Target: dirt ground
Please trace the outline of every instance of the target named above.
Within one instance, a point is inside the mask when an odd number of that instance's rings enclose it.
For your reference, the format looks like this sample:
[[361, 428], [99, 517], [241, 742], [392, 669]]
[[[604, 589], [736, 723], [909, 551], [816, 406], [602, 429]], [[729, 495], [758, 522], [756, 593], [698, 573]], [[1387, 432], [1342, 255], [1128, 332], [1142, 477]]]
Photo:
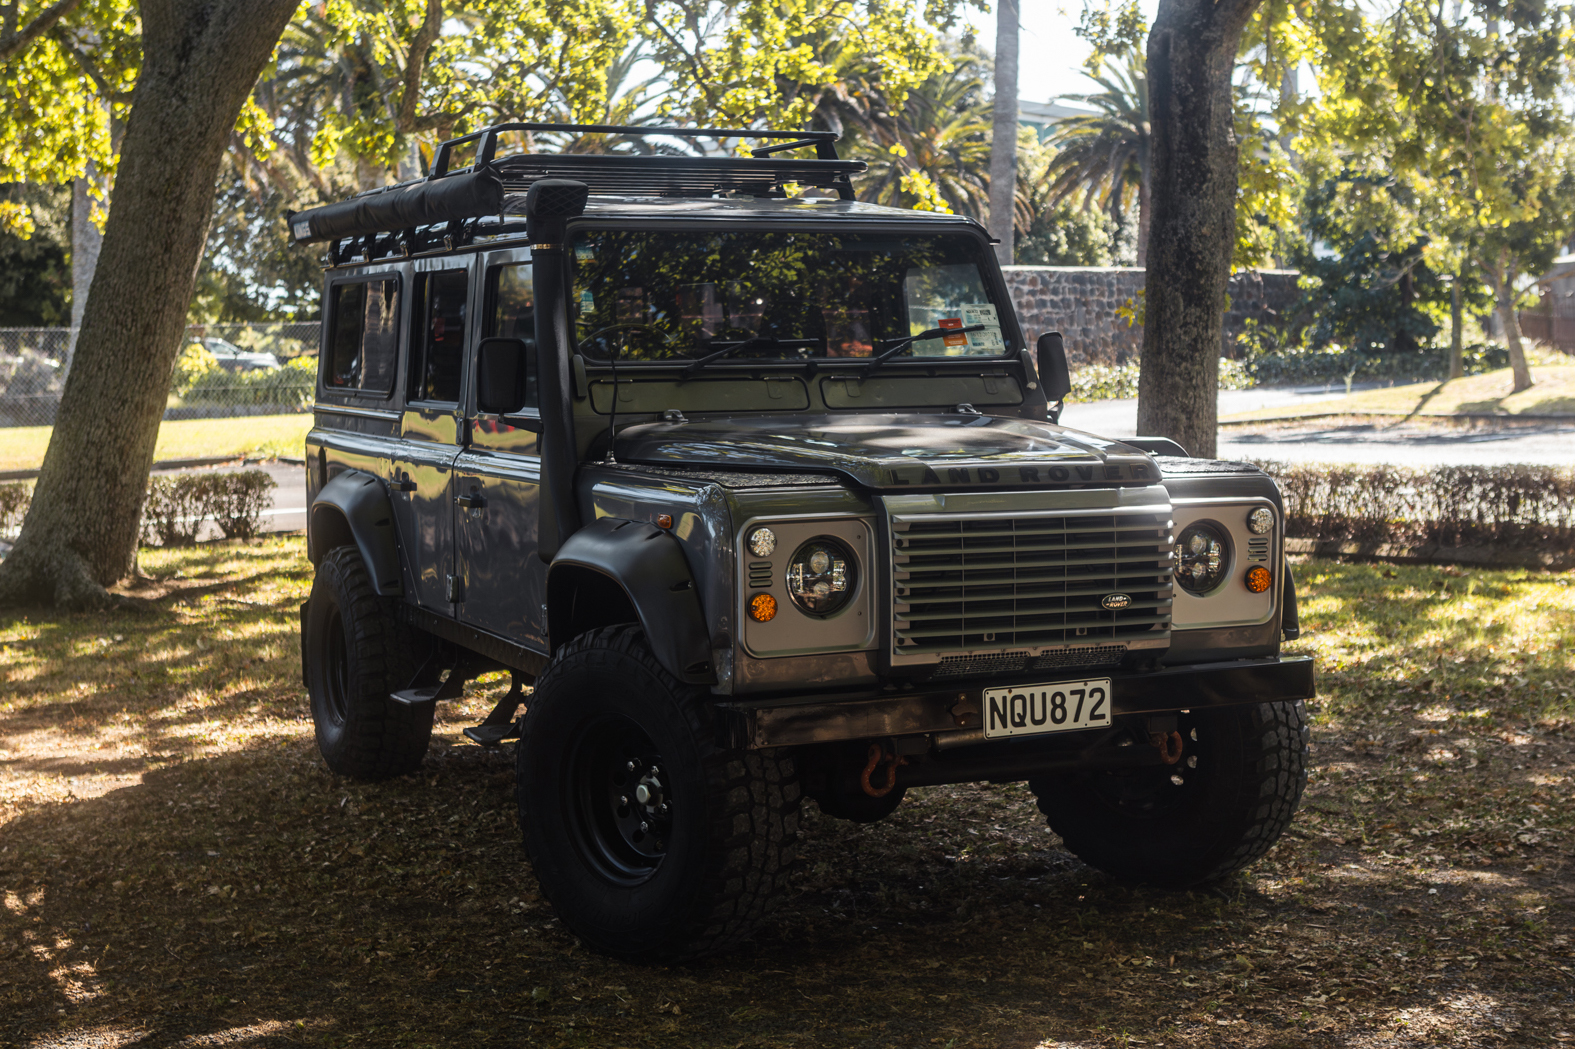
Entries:
[[1123, 888], [1064, 852], [1020, 785], [917, 789], [890, 820], [866, 828], [828, 819], [808, 803], [796, 889], [748, 949], [697, 965], [635, 969], [585, 952], [552, 918], [522, 857], [512, 802], [512, 754], [468, 746], [459, 730], [483, 716], [502, 682], [484, 683], [446, 709], [423, 772], [391, 783], [360, 785], [330, 776], [317, 757], [300, 681], [295, 612], [310, 583], [299, 537], [144, 552], [146, 611], [74, 616], [0, 614], [0, 1046], [711, 1046], [1052, 1047], [1093, 1046], [1495, 1046], [1575, 1043], [1571, 781], [1575, 752], [1575, 575], [1314, 563], [1299, 566], [1307, 636], [1289, 649], [1316, 654], [1321, 672], [1309, 790], [1288, 836], [1246, 875], [1212, 893], [1176, 895]]

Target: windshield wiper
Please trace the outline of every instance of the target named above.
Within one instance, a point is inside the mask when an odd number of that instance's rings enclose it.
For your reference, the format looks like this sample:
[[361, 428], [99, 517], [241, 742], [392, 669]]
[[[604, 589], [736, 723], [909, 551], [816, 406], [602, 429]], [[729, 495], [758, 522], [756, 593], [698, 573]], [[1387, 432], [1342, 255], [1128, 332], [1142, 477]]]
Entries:
[[680, 372], [679, 379], [685, 380], [712, 363], [733, 355], [749, 348], [773, 346], [790, 346], [790, 344], [776, 337], [767, 335], [754, 335], [742, 341], [713, 352], [694, 361]]
[[906, 336], [896, 339], [891, 346], [870, 360], [863, 369], [861, 375], [867, 376], [885, 362], [913, 344], [914, 342], [954, 335], [966, 334], [985, 330], [987, 326], [980, 324], [961, 328], [933, 328], [914, 335]]

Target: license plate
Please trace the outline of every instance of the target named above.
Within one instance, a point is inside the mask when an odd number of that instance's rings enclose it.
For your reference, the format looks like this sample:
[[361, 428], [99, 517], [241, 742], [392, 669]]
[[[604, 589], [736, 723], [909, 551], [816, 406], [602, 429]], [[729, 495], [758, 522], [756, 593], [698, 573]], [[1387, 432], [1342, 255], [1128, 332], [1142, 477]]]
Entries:
[[1091, 680], [994, 688], [984, 690], [984, 734], [988, 740], [1111, 726], [1110, 679]]

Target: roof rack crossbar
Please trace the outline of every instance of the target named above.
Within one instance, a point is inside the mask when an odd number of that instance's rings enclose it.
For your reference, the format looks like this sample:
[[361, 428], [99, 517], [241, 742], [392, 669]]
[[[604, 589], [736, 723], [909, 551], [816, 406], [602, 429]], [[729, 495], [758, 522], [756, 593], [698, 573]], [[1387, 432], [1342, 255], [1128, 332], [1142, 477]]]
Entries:
[[[795, 140], [776, 147], [766, 147], [768, 152], [815, 146], [818, 159], [835, 160], [837, 133], [828, 131], [810, 131], [704, 128], [684, 128], [661, 126], [639, 126], [521, 122], [496, 124], [443, 142], [434, 157], [428, 179], [436, 179], [448, 176], [451, 155], [454, 147], [480, 139], [473, 168], [485, 167], [494, 160], [499, 133], [514, 131], [535, 132], [554, 132], [571, 131], [579, 133], [726, 139], [730, 138]], [[753, 152], [756, 157], [768, 155], [756, 148]]]

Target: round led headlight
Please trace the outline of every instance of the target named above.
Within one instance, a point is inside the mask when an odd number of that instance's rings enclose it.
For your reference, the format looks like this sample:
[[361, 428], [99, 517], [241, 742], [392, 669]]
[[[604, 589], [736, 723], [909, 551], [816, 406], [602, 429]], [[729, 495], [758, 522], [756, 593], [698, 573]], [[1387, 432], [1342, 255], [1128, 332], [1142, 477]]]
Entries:
[[775, 551], [777, 540], [775, 534], [770, 528], [762, 527], [754, 530], [748, 537], [748, 545], [751, 553], [758, 557], [768, 557]]
[[1230, 556], [1228, 543], [1221, 529], [1211, 524], [1198, 523], [1189, 526], [1181, 532], [1175, 547], [1175, 580], [1182, 588], [1191, 593], [1201, 595], [1217, 589], [1229, 569]]
[[1247, 519], [1247, 527], [1253, 534], [1260, 535], [1267, 534], [1274, 526], [1274, 513], [1269, 508], [1260, 506], [1250, 512]]
[[801, 545], [789, 561], [786, 578], [787, 590], [794, 603], [807, 614], [823, 617], [841, 610], [851, 600], [856, 584], [856, 562], [852, 555], [842, 543], [828, 537], [818, 537]]

